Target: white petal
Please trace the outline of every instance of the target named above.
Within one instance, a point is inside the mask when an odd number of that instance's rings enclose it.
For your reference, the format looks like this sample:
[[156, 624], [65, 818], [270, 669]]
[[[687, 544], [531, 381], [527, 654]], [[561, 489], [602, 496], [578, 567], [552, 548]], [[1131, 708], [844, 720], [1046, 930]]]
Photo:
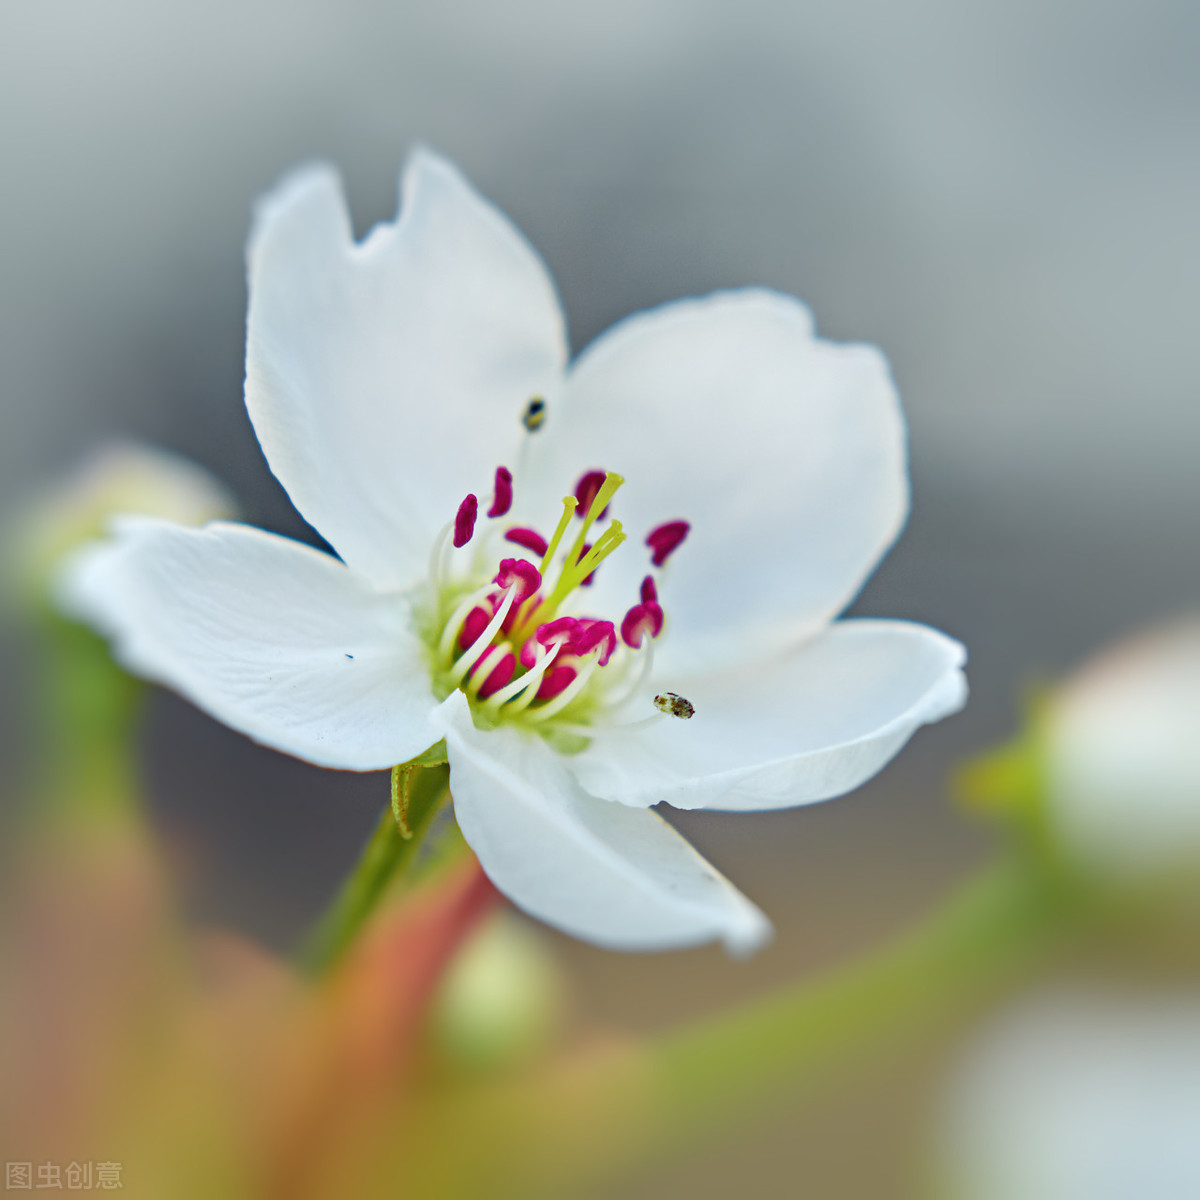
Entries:
[[511, 461], [523, 431], [519, 420], [531, 396], [557, 389], [566, 355], [563, 323], [552, 284], [539, 257], [503, 215], [474, 192], [453, 166], [427, 152], [414, 153], [403, 176], [401, 216], [355, 245], [337, 175], [328, 167], [310, 167], [288, 178], [260, 207], [250, 245], [246, 404], [270, 466], [299, 510], [353, 568], [383, 587], [403, 586], [422, 571], [432, 535], [452, 518], [465, 493], [489, 494], [497, 464]]
[[[568, 760], [572, 772], [596, 795], [636, 806], [665, 801], [679, 808], [754, 810], [785, 808], [832, 798], [856, 788], [880, 770], [900, 749], [919, 726], [956, 712], [966, 700], [962, 645], [925, 626], [901, 622], [854, 620], [839, 622], [813, 640], [775, 658], [703, 677], [659, 682], [692, 701], [696, 714], [689, 720], [666, 717], [643, 728], [599, 735], [587, 751]], [[653, 714], [651, 688], [621, 714], [629, 720]]]
[[570, 376], [564, 401], [549, 417], [557, 462], [618, 471], [628, 480], [612, 506], [633, 541], [600, 569], [594, 602], [610, 596], [613, 607], [629, 607], [638, 578], [649, 568], [649, 553], [640, 544], [651, 528], [669, 519], [691, 522], [689, 538], [670, 560], [662, 592], [673, 632], [663, 651], [673, 661], [692, 639], [704, 639], [709, 657], [778, 621], [812, 631], [841, 610], [854, 595], [902, 526], [907, 506], [904, 426], [887, 364], [876, 348], [818, 340], [808, 310], [793, 298], [757, 289], [670, 304], [619, 323], [584, 353]]
[[562, 759], [536, 735], [512, 727], [483, 732], [474, 728], [464, 699], [457, 693], [443, 708], [456, 816], [464, 837], [497, 887], [525, 911], [572, 935], [612, 949], [647, 951], [698, 944], [719, 938], [734, 952], [747, 953], [763, 943], [771, 930], [764, 916], [655, 813], [600, 801], [586, 793], [563, 766]]
[[219, 523], [192, 530], [155, 519], [122, 520], [116, 539], [88, 547], [69, 564], [60, 589], [63, 608], [114, 638], [116, 655], [132, 672], [175, 688], [215, 718], [261, 742], [320, 765], [359, 770], [378, 769], [406, 761], [441, 738], [430, 726], [435, 704], [421, 645], [406, 628], [406, 608], [397, 597], [381, 596], [332, 557], [292, 541], [244, 526]]

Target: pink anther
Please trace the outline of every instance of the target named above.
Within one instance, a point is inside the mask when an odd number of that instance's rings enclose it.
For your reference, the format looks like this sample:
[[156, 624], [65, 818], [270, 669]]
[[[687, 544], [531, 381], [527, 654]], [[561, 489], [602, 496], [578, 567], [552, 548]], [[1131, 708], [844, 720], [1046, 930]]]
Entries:
[[478, 500], [474, 494], [468, 494], [461, 503], [457, 511], [454, 524], [453, 544], [455, 548], [460, 548], [469, 542], [473, 534], [478, 512]]
[[571, 647], [573, 654], [583, 656], [600, 647], [599, 666], [606, 666], [617, 645], [617, 635], [613, 622], [587, 617], [578, 619], [576, 632]]
[[479, 638], [494, 615], [494, 611], [491, 607], [475, 606], [467, 615], [463, 622], [459, 637], [459, 644], [462, 649], [467, 649]]
[[540, 572], [533, 564], [523, 559], [508, 558], [501, 561], [499, 570], [493, 581], [501, 588], [506, 590], [513, 587], [517, 589], [514, 600], [513, 609], [538, 591], [542, 582]]
[[544, 675], [538, 689], [536, 700], [549, 700], [563, 692], [576, 678], [577, 673], [574, 667], [566, 665], [560, 665], [556, 663]]
[[496, 469], [493, 500], [487, 514], [489, 518], [493, 518], [505, 515], [511, 509], [513, 498], [512, 475], [508, 468], [501, 466]]
[[689, 522], [682, 520], [666, 522], [652, 530], [645, 540], [645, 544], [652, 550], [652, 564], [656, 567], [661, 567], [666, 561], [668, 557], [686, 538], [690, 530]]
[[655, 602], [635, 604], [626, 614], [621, 623], [621, 636], [626, 645], [634, 649], [639, 648], [647, 637], [654, 638], [661, 632], [664, 616], [662, 608]]
[[516, 527], [507, 531], [504, 536], [506, 540], [528, 550], [539, 557], [544, 556], [548, 549], [548, 541], [534, 530], [526, 527]]
[[[599, 470], [592, 470], [584, 474], [578, 482], [574, 493], [578, 504], [575, 514], [582, 518], [588, 515], [592, 504], [606, 479], [606, 472]], [[607, 505], [604, 510], [600, 513], [598, 519], [603, 519], [609, 510]]]
[[486, 678], [478, 690], [478, 696], [484, 700], [511, 682], [516, 668], [516, 656], [510, 652], [504, 655], [489, 672]]
[[543, 624], [535, 632], [534, 637], [539, 644], [548, 647], [558, 644], [571, 645], [576, 638], [580, 622], [576, 617], [564, 616]]

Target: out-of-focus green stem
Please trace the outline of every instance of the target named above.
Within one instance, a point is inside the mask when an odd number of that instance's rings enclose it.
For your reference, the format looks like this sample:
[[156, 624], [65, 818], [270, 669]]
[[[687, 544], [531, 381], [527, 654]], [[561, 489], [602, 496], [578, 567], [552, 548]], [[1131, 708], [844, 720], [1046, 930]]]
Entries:
[[1002, 862], [971, 880], [929, 919], [894, 943], [830, 974], [798, 982], [766, 998], [648, 1041], [588, 1054], [532, 1078], [483, 1090], [456, 1112], [435, 1114], [430, 1124], [470, 1130], [480, 1152], [473, 1162], [447, 1152], [439, 1161], [450, 1177], [428, 1181], [448, 1194], [467, 1194], [486, 1181], [491, 1194], [558, 1195], [581, 1180], [596, 1181], [638, 1162], [665, 1157], [707, 1137], [727, 1136], [765, 1111], [784, 1094], [796, 1095], [833, 1075], [838, 1066], [950, 1020], [1028, 976], [1077, 921], [1078, 906], [1063, 885], [1023, 861]]
[[138, 820], [140, 791], [133, 751], [134, 736], [145, 687], [115, 664], [105, 642], [89, 630], [52, 614], [41, 614], [32, 628], [39, 653], [31, 674], [36, 725], [33, 730], [35, 818], [69, 823]]
[[352, 942], [391, 884], [415, 862], [423, 837], [448, 794], [448, 767], [441, 765], [416, 769], [408, 796], [407, 820], [410, 836], [406, 837], [399, 827], [390, 803], [385, 807], [375, 830], [367, 844], [353, 873], [346, 881], [301, 951], [300, 961], [311, 972], [319, 974], [335, 964]]
[[659, 1139], [694, 1135], [764, 1103], [778, 1090], [810, 1079], [838, 1059], [900, 1034], [932, 1026], [1029, 972], [1061, 935], [1074, 908], [1069, 890], [1023, 861], [1004, 862], [978, 876], [921, 926], [881, 951], [821, 979], [801, 983], [755, 1004], [664, 1037], [649, 1049], [657, 1084], [656, 1108]]

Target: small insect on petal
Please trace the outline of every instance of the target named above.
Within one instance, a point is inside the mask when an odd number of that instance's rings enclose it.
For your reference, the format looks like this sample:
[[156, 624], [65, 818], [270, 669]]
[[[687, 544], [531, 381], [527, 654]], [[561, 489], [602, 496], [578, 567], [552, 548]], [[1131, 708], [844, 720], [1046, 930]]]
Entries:
[[453, 544], [456, 549], [466, 545], [470, 540], [473, 534], [478, 512], [478, 500], [474, 494], [468, 494], [461, 503], [456, 514], [454, 525]]
[[686, 538], [690, 530], [690, 523], [682, 519], [665, 523], [657, 527], [647, 536], [645, 543], [652, 551], [652, 564], [656, 567], [661, 567], [666, 561], [668, 557]]
[[690, 719], [694, 714], [695, 710], [693, 704], [685, 698], [673, 692], [665, 692], [655, 696], [654, 705], [659, 711], [680, 719]]
[[490, 519], [507, 514], [511, 508], [513, 500], [512, 474], [507, 467], [498, 466], [495, 475], [493, 500], [487, 514]]
[[542, 427], [546, 419], [546, 402], [542, 397], [536, 396], [531, 398], [522, 417], [522, 423], [528, 432], [535, 432]]

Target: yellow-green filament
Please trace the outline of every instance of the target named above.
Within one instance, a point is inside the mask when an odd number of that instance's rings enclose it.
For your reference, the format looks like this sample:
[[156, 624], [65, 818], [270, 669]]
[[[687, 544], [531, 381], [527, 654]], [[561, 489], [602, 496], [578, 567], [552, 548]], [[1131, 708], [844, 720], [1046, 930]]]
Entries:
[[614, 494], [624, 482], [624, 478], [617, 473], [609, 472], [595, 495], [576, 540], [566, 558], [564, 569], [564, 576], [578, 559], [590, 528], [609, 504]]
[[542, 559], [539, 568], [539, 573], [544, 576], [552, 560], [554, 554], [563, 537], [576, 508], [578, 503], [577, 499], [573, 496], [563, 498], [564, 510], [554, 534]]

